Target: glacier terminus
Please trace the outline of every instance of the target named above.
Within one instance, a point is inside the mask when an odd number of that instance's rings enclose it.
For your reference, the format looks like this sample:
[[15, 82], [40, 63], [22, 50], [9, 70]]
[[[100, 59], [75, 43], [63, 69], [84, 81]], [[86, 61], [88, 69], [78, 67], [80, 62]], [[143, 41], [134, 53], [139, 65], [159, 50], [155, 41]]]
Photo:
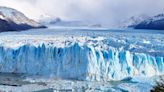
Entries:
[[[14, 35], [9, 33], [1, 33], [0, 40], [0, 72], [17, 73], [21, 73], [31, 75], [52, 76], [67, 79], [85, 80], [92, 81], [100, 81], [121, 80], [128, 77], [141, 76], [150, 77], [156, 75], [162, 75], [164, 70], [164, 63], [163, 65], [164, 59], [164, 42], [162, 39], [164, 38], [163, 34], [158, 34], [154, 35], [150, 33], [147, 33], [146, 36], [141, 33], [132, 33], [128, 32], [123, 33], [124, 30], [113, 32], [105, 30], [100, 30], [101, 32], [95, 30], [91, 30], [88, 32], [84, 31], [89, 29], [77, 29], [77, 31], [74, 29], [69, 30], [65, 29], [58, 29], [58, 31], [54, 31], [51, 29], [45, 29], [51, 32], [46, 34], [44, 28], [43, 31], [39, 30], [40, 35], [32, 31], [28, 34], [25, 32], [15, 33]], [[64, 32], [59, 32], [62, 30], [67, 30]], [[80, 30], [81, 34], [78, 33]]]

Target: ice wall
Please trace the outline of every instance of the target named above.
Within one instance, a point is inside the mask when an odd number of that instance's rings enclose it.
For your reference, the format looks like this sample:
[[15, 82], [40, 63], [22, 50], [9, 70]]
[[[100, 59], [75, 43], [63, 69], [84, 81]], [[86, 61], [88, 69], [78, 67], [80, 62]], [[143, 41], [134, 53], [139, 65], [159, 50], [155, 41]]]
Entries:
[[23, 45], [16, 49], [12, 48], [8, 48], [3, 46], [0, 46], [0, 72], [19, 73], [24, 73], [30, 75], [52, 76], [67, 79], [89, 80], [90, 81], [100, 81], [119, 80], [123, 79], [127, 77], [140, 76], [147, 76], [145, 77], [156, 75], [163, 74], [164, 70], [164, 58], [161, 56], [152, 56], [148, 54], [140, 53], [136, 53], [128, 51], [122, 50], [112, 47], [105, 50], [100, 49], [94, 46], [88, 45], [80, 45], [77, 43], [64, 47], [57, 47], [49, 45], [41, 44], [37, 46], [31, 45]]

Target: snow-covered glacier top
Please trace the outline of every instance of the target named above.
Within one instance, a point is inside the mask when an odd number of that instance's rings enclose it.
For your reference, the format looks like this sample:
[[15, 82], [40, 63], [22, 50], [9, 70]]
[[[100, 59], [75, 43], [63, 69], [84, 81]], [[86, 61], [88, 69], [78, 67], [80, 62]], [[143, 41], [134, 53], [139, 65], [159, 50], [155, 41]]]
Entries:
[[74, 29], [64, 28], [57, 29], [44, 29], [32, 30], [21, 32], [16, 32], [0, 33], [0, 71], [3, 72], [19, 73], [23, 73], [31, 75], [48, 75], [66, 79], [71, 79], [99, 81], [120, 80], [128, 77], [141, 76], [150, 77], [156, 75], [160, 75], [164, 73], [164, 36], [162, 31], [158, 31], [154, 30], [153, 31], [141, 30], [120, 30], [98, 29]]
[[[45, 44], [53, 46], [62, 47], [68, 46], [74, 44], [74, 43], [78, 43], [81, 45], [85, 45], [85, 44], [90, 45], [101, 46], [102, 44], [102, 49], [107, 49], [107, 47], [115, 47], [113, 48], [128, 50], [134, 52], [147, 53], [156, 55], [157, 54], [164, 55], [164, 36], [162, 31], [160, 32], [156, 30], [151, 31], [137, 30], [127, 30], [129, 31], [123, 30], [115, 30], [101, 29], [93, 30], [88, 31], [88, 29], [71, 29], [66, 28], [66, 29], [41, 29], [33, 31], [34, 30], [22, 32], [15, 32], [1, 33], [0, 36], [0, 44], [9, 47], [18, 47], [26, 44], [33, 45], [37, 46], [44, 43]], [[157, 31], [155, 32], [153, 34], [153, 31]]]

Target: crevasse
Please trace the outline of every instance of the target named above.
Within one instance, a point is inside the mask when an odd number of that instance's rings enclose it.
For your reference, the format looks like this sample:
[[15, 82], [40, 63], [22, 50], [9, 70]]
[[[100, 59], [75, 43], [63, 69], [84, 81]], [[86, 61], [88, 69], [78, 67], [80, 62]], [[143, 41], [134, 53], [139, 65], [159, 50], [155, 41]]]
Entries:
[[120, 50], [116, 48], [113, 47], [106, 50], [99, 49], [93, 46], [85, 45], [82, 46], [77, 43], [64, 47], [59, 47], [51, 46], [43, 44], [37, 46], [29, 45], [23, 45], [16, 49], [12, 48], [8, 48], [3, 46], [0, 47], [0, 72], [15, 73], [21, 73], [29, 75], [50, 76], [52, 76], [65, 79], [88, 80], [89, 81], [102, 81], [119, 80], [123, 79], [127, 77], [141, 76], [150, 77], [150, 76], [163, 74], [164, 70], [164, 58], [161, 56], [154, 56], [144, 53], [137, 53], [124, 50]]

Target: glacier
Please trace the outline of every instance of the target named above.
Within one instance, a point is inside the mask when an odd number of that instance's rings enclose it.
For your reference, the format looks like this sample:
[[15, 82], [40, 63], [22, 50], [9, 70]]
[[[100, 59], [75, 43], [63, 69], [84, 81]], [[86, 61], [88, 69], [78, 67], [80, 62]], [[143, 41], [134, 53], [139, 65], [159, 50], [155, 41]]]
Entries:
[[[157, 75], [163, 75], [164, 71], [164, 42], [162, 39], [164, 38], [163, 34], [146, 34], [146, 36], [141, 33], [122, 32], [117, 32], [102, 30], [100, 32], [96, 30], [87, 31], [83, 29], [84, 30], [73, 31], [75, 30], [67, 31], [62, 31], [58, 29], [60, 31], [52, 31], [55, 29], [49, 29], [49, 33], [46, 32], [47, 30], [42, 29], [42, 31], [38, 30], [39, 31], [28, 31], [28, 35], [26, 32], [4, 33], [0, 33], [0, 72], [9, 73], [20, 73], [29, 75], [46, 76], [50, 76], [65, 79], [85, 80], [90, 81], [103, 81], [120, 80], [125, 79], [129, 77], [134, 77], [138, 76], [145, 77], [151, 77]], [[40, 32], [38, 36], [38, 32]]]

